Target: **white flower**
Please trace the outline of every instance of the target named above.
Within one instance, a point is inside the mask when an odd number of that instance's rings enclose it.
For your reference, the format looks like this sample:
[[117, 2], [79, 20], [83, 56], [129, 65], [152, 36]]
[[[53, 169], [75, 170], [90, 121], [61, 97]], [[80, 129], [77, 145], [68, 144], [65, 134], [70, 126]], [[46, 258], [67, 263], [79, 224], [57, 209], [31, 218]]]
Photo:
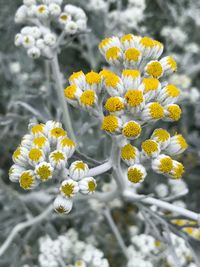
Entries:
[[164, 109], [160, 103], [158, 102], [151, 102], [146, 105], [145, 106], [141, 113], [141, 119], [146, 122], [147, 121], [155, 121], [159, 120], [163, 118], [165, 114], [164, 113]]
[[50, 153], [49, 157], [49, 161], [53, 168], [59, 169], [59, 170], [64, 168], [67, 162], [67, 159], [64, 153], [60, 150], [54, 150], [54, 151]]
[[65, 25], [65, 29], [66, 33], [71, 34], [75, 34], [76, 33], [78, 28], [77, 23], [76, 23], [72, 21], [68, 21]]
[[168, 155], [161, 154], [152, 161], [152, 168], [155, 172], [163, 174], [168, 174], [172, 171], [173, 167], [173, 159], [172, 161], [171, 157], [167, 156]]
[[160, 148], [159, 143], [156, 142], [156, 141], [149, 139], [148, 139], [143, 142], [142, 143], [142, 153], [144, 156], [144, 157], [148, 159], [152, 157], [155, 158], [159, 155], [160, 151]]
[[66, 179], [68, 180], [64, 180], [61, 185], [59, 189], [61, 194], [62, 194], [62, 196], [66, 198], [70, 198], [74, 197], [74, 195], [78, 193], [79, 189], [78, 183], [75, 181], [71, 179]]
[[53, 168], [50, 163], [44, 162], [44, 161], [40, 163], [41, 164], [36, 165], [35, 169], [35, 173], [37, 178], [43, 181], [46, 181], [52, 178], [54, 168], [53, 170]]
[[27, 11], [28, 9], [26, 5], [23, 5], [19, 7], [15, 15], [15, 22], [17, 23], [21, 23], [25, 21], [27, 17]]
[[69, 169], [69, 173], [70, 177], [76, 181], [81, 179], [86, 176], [89, 170], [88, 165], [82, 161], [75, 161], [70, 165]]
[[22, 139], [21, 144], [22, 147], [26, 147], [28, 150], [32, 144], [33, 138], [33, 136], [29, 134], [25, 134], [27, 135], [24, 135]]
[[42, 50], [46, 47], [45, 46], [44, 39], [39, 39], [37, 40], [36, 41], [36, 47]]
[[177, 155], [182, 153], [187, 149], [188, 145], [186, 141], [181, 134], [178, 134], [174, 135], [174, 136], [170, 138], [170, 142], [168, 146], [166, 148], [167, 153], [170, 155]]
[[71, 17], [68, 13], [64, 12], [62, 12], [59, 17], [59, 22], [64, 25], [68, 22], [71, 21]]
[[93, 194], [95, 191], [97, 186], [96, 181], [93, 177], [87, 177], [85, 178], [84, 178], [78, 182], [79, 188], [81, 193], [84, 194]]
[[20, 186], [25, 190], [29, 190], [32, 189], [38, 184], [34, 173], [32, 170], [25, 170], [27, 171], [23, 171], [20, 176], [19, 179]]
[[132, 140], [136, 139], [140, 136], [142, 129], [139, 123], [135, 121], [129, 120], [131, 121], [126, 122], [123, 126], [122, 131], [122, 135], [126, 138], [130, 140]]
[[56, 43], [57, 38], [55, 34], [51, 33], [46, 34], [44, 36], [44, 40], [45, 44], [51, 47], [55, 45]]
[[41, 4], [42, 5], [38, 5], [36, 11], [36, 15], [40, 18], [47, 18], [49, 13], [49, 11], [47, 5]]
[[73, 154], [75, 150], [76, 146], [75, 142], [72, 140], [66, 137], [62, 137], [64, 138], [59, 138], [57, 148], [58, 150], [62, 150], [65, 154], [67, 157], [71, 157]]
[[64, 214], [68, 214], [71, 210], [73, 205], [73, 202], [69, 199], [67, 199], [63, 197], [60, 195], [58, 195], [55, 200], [54, 203], [54, 210], [58, 213]]
[[151, 139], [157, 142], [158, 143], [159, 143], [161, 149], [164, 149], [169, 145], [170, 141], [170, 135], [166, 130], [161, 128], [156, 128], [158, 129], [155, 129], [151, 137]]
[[25, 168], [27, 164], [28, 152], [27, 148], [23, 147], [24, 146], [19, 146], [14, 152], [12, 158], [15, 163], [21, 166], [25, 166]]
[[15, 182], [19, 182], [19, 178], [22, 172], [25, 171], [25, 168], [22, 167], [16, 164], [15, 164], [13, 165], [12, 165], [9, 171], [9, 177], [10, 181]]
[[39, 163], [43, 161], [44, 161], [45, 156], [43, 151], [40, 149], [36, 147], [34, 147], [30, 149], [28, 153], [28, 162], [33, 166], [35, 166]]
[[135, 163], [139, 163], [140, 155], [140, 153], [138, 149], [130, 144], [127, 144], [121, 148], [121, 157], [125, 162], [128, 166], [134, 165]]
[[166, 197], [167, 196], [169, 192], [168, 187], [166, 184], [158, 184], [157, 186], [156, 184], [155, 190], [158, 196], [162, 198]]
[[136, 164], [134, 165], [129, 167], [128, 170], [127, 174], [128, 180], [132, 183], [139, 183], [143, 182], [147, 174], [145, 169], [142, 165], [138, 164]]
[[21, 46], [23, 42], [23, 35], [19, 33], [15, 35], [15, 41], [14, 39], [15, 46]]
[[34, 5], [36, 4], [36, 0], [23, 0], [23, 4], [29, 7], [29, 6]]
[[61, 9], [59, 5], [55, 3], [51, 3], [49, 6], [49, 11], [50, 15], [54, 17], [58, 17], [60, 15], [61, 11]]
[[35, 59], [39, 58], [41, 54], [40, 49], [36, 47], [31, 47], [33, 48], [29, 48], [27, 52], [28, 56], [34, 59]]
[[25, 49], [26, 48], [30, 48], [34, 47], [35, 42], [35, 38], [31, 35], [25, 35], [23, 38], [22, 43]]

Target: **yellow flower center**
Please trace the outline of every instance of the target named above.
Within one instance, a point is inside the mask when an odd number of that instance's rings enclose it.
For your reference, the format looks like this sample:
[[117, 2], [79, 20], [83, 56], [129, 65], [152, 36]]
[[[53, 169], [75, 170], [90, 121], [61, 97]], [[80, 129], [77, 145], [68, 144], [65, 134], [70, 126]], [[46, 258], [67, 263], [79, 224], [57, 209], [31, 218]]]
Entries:
[[21, 155], [21, 148], [19, 147], [14, 151], [13, 156], [13, 158], [16, 159], [20, 157]]
[[175, 104], [173, 104], [167, 107], [167, 111], [169, 112], [169, 118], [173, 119], [174, 121], [178, 121], [180, 119], [182, 112], [181, 108], [177, 105]]
[[116, 75], [112, 73], [109, 74], [108, 73], [105, 81], [105, 84], [106, 86], [115, 88], [120, 81], [120, 78]]
[[29, 152], [29, 156], [28, 154], [30, 160], [35, 161], [35, 162], [39, 161], [39, 160], [42, 156], [42, 151], [40, 149], [36, 148], [32, 148]]
[[80, 161], [76, 163], [75, 167], [76, 169], [85, 170], [85, 168], [86, 166], [84, 162]]
[[69, 147], [74, 147], [75, 146], [75, 142], [72, 140], [68, 138], [64, 138], [63, 140], [62, 138], [61, 144], [64, 148], [65, 146]]
[[140, 125], [137, 122], [131, 121], [130, 122], [129, 121], [123, 129], [122, 132], [124, 136], [129, 138], [130, 137], [138, 137], [136, 136], [140, 135], [141, 131], [142, 130]]
[[81, 71], [77, 72], [73, 72], [73, 74], [69, 77], [69, 81], [72, 82], [76, 79], [80, 78], [80, 76], [84, 76], [84, 73]]
[[63, 160], [65, 160], [64, 154], [62, 152], [58, 151], [54, 152], [51, 156], [53, 160], [57, 162]]
[[184, 172], [184, 167], [182, 163], [178, 162], [176, 166], [172, 169], [173, 173], [173, 175], [172, 175], [175, 179], [179, 179], [183, 177], [182, 176]]
[[133, 183], [137, 183], [141, 181], [143, 177], [143, 173], [137, 168], [136, 167], [132, 167], [128, 169], [128, 174], [127, 172], [128, 180]]
[[84, 91], [80, 97], [80, 102], [86, 106], [93, 106], [95, 102], [95, 92], [92, 90], [87, 90], [85, 91]]
[[106, 38], [100, 42], [99, 47], [101, 49], [109, 44], [109, 42], [113, 39], [109, 37], [110, 38]]
[[154, 40], [150, 38], [145, 36], [146, 37], [141, 38], [140, 43], [141, 44], [145, 47], [148, 48], [153, 48], [154, 46]]
[[118, 123], [118, 118], [116, 116], [112, 115], [107, 115], [109, 116], [104, 117], [102, 124], [101, 129], [111, 133], [115, 131], [118, 127], [119, 126]]
[[60, 213], [61, 214], [66, 212], [66, 208], [65, 210], [64, 206], [60, 206], [62, 205], [59, 206], [55, 208], [57, 209], [55, 209], [57, 213]]
[[41, 14], [45, 12], [46, 11], [46, 7], [43, 5], [42, 5], [38, 7], [38, 12]]
[[72, 184], [68, 183], [64, 185], [62, 185], [60, 190], [64, 193], [65, 196], [70, 197], [72, 196], [74, 192], [74, 187], [76, 187]]
[[76, 98], [75, 95], [75, 94], [77, 90], [77, 86], [73, 84], [74, 85], [71, 85], [66, 88], [65, 87], [64, 93], [65, 97], [70, 99], [73, 100]]
[[47, 138], [43, 136], [38, 137], [33, 139], [33, 144], [36, 146], [40, 148], [42, 148], [45, 143], [47, 142]]
[[50, 135], [53, 137], [57, 138], [62, 137], [66, 135], [66, 133], [64, 129], [59, 127], [55, 127], [57, 128], [53, 128], [50, 132]]
[[173, 160], [168, 156], [165, 157], [160, 160], [160, 164], [159, 168], [162, 173], [170, 173], [173, 167]]
[[140, 71], [136, 70], [131, 70], [125, 69], [124, 71], [123, 69], [122, 75], [125, 77], [129, 77], [136, 78], [140, 77]]
[[157, 129], [155, 131], [154, 129], [153, 136], [155, 136], [159, 142], [164, 142], [168, 140], [169, 140], [170, 136], [170, 135], [166, 130], [159, 128], [161, 129]]
[[132, 41], [134, 38], [132, 34], [128, 34], [123, 36], [120, 38], [120, 40], [122, 43], [128, 41]]
[[105, 55], [107, 60], [110, 60], [119, 58], [120, 52], [121, 51], [119, 47], [112, 47], [107, 50]]
[[31, 132], [34, 134], [43, 133], [44, 129], [44, 124], [38, 124], [34, 125], [31, 129]]
[[94, 192], [96, 188], [96, 183], [95, 182], [91, 180], [91, 181], [88, 182], [88, 188], [89, 192]]
[[177, 64], [175, 60], [173, 59], [175, 58], [173, 58], [169, 56], [168, 55], [167, 60], [168, 66], [169, 64], [171, 68], [174, 72], [177, 71]]
[[125, 93], [125, 98], [128, 104], [132, 107], [136, 107], [140, 105], [144, 100], [144, 97], [142, 91], [138, 90], [128, 90], [126, 94]]
[[52, 175], [52, 172], [49, 167], [50, 166], [44, 165], [40, 167], [39, 167], [36, 172], [38, 176], [39, 176], [41, 180], [45, 181], [49, 179], [48, 178]]
[[130, 144], [129, 144], [125, 145], [125, 146], [121, 148], [121, 158], [125, 160], [127, 160], [134, 159], [136, 155], [136, 149]]
[[188, 147], [188, 145], [184, 137], [180, 134], [178, 135], [176, 135], [177, 141], [181, 148], [183, 149], [187, 149]]
[[112, 97], [108, 98], [105, 104], [105, 109], [109, 111], [110, 112], [114, 112], [119, 111], [123, 109], [124, 109], [124, 103], [117, 97]]
[[33, 176], [30, 172], [31, 171], [24, 171], [21, 175], [19, 181], [21, 187], [26, 190], [26, 189], [30, 189], [32, 185], [33, 185], [35, 180]]
[[152, 154], [155, 152], [157, 152], [159, 147], [157, 142], [154, 141], [149, 139], [145, 141], [142, 143], [142, 148], [145, 153], [150, 156]]
[[86, 77], [86, 82], [90, 85], [95, 84], [99, 84], [101, 80], [101, 76], [97, 73], [93, 71], [92, 71], [88, 73], [87, 73], [85, 77]]
[[101, 77], [106, 78], [110, 76], [111, 74], [114, 75], [116, 75], [114, 73], [109, 70], [105, 69], [103, 69], [99, 74]]
[[159, 80], [154, 78], [144, 78], [142, 82], [143, 83], [145, 88], [144, 91], [146, 93], [150, 91], [156, 91], [158, 89], [159, 85]]
[[170, 97], [178, 97], [180, 95], [180, 91], [176, 86], [172, 84], [168, 84], [165, 89], [166, 89], [166, 91]]
[[65, 14], [62, 14], [60, 17], [61, 20], [63, 21], [67, 21], [69, 17]]
[[141, 56], [141, 53], [138, 49], [134, 48], [128, 48], [125, 52], [125, 59], [129, 61], [136, 61], [136, 62], [138, 61], [140, 56]]
[[161, 105], [160, 103], [156, 102], [153, 103], [149, 106], [150, 114], [153, 119], [160, 119], [164, 117], [164, 109]]
[[163, 72], [163, 69], [161, 63], [157, 61], [153, 61], [147, 64], [147, 68], [146, 71], [148, 75], [153, 77], [156, 78], [160, 78], [158, 77], [162, 76]]

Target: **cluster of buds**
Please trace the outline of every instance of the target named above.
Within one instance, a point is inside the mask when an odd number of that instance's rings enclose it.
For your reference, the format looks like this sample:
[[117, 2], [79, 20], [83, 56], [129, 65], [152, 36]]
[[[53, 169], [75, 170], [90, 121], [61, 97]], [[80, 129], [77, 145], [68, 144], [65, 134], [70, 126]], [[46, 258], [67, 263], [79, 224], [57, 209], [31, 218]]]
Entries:
[[68, 137], [66, 132], [62, 127], [61, 123], [53, 121], [49, 121], [45, 124], [29, 124], [29, 133], [24, 136], [20, 144], [13, 154], [13, 159], [14, 163], [10, 169], [9, 173], [9, 177], [12, 182], [18, 182], [21, 188], [25, 190], [31, 190], [40, 184], [48, 181], [54, 179], [62, 182], [60, 188], [60, 194], [55, 200], [54, 207], [57, 212], [64, 213], [68, 213], [72, 208], [72, 203], [71, 198], [79, 191], [83, 194], [89, 194], [94, 192], [96, 188], [96, 181], [91, 177], [86, 177], [89, 170], [88, 165], [81, 161], [74, 161], [69, 166], [68, 161], [72, 156], [77, 145]]
[[[27, 51], [28, 55], [33, 58], [39, 58], [41, 55], [47, 57], [52, 54], [52, 51], [55, 47], [58, 40], [58, 37], [56, 33], [58, 29], [67, 35], [73, 35], [79, 32], [86, 30], [87, 24], [87, 18], [85, 12], [80, 8], [73, 5], [66, 5], [62, 8], [62, 0], [24, 0], [22, 5], [18, 8], [15, 17], [15, 22], [18, 23], [28, 24], [32, 24], [35, 26], [26, 26], [21, 29], [20, 33], [16, 34], [15, 39], [15, 45], [24, 47]], [[58, 28], [55, 33], [52, 28], [52, 25], [56, 25]]]
[[147, 174], [147, 172], [144, 166], [150, 166], [155, 173], [161, 174], [173, 179], [180, 179], [184, 172], [184, 167], [181, 163], [171, 158], [184, 152], [188, 145], [185, 140], [181, 134], [177, 134], [173, 136], [170, 136], [169, 132], [161, 128], [157, 128], [159, 129], [155, 129], [150, 138], [142, 142], [140, 151], [137, 147], [135, 147], [130, 142], [121, 147], [121, 157], [124, 162], [129, 166], [127, 173], [128, 180], [133, 183], [139, 183], [143, 182]]

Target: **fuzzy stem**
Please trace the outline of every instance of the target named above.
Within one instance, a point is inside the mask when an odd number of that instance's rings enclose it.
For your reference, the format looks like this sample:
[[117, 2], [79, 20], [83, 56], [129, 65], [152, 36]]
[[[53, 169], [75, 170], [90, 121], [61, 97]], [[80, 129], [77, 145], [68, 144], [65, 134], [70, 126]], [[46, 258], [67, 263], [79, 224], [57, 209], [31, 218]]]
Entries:
[[63, 87], [60, 70], [58, 61], [58, 57], [56, 53], [55, 55], [51, 61], [51, 64], [54, 77], [56, 84], [55, 86], [60, 104], [63, 114], [63, 120], [64, 124], [69, 136], [75, 141], [76, 141], [75, 135], [73, 130], [70, 117], [67, 103], [65, 100], [64, 94]]

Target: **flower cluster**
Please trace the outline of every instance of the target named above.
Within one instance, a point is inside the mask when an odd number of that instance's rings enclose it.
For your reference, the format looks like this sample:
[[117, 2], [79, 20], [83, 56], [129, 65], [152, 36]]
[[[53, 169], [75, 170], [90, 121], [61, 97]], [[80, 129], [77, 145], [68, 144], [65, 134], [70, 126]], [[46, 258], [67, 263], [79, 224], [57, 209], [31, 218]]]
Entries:
[[56, 267], [60, 266], [60, 261], [64, 262], [65, 266], [74, 267], [87, 267], [85, 266], [96, 267], [100, 266], [103, 267], [108, 267], [109, 265], [108, 261], [104, 257], [103, 252], [98, 249], [91, 244], [82, 241], [78, 239], [78, 235], [76, 231], [71, 229], [66, 233], [59, 236], [56, 240], [52, 240], [49, 236], [42, 237], [39, 241], [40, 248], [39, 263], [41, 267]]
[[46, 57], [50, 56], [58, 40], [58, 37], [55, 31], [50, 27], [56, 23], [57, 27], [67, 35], [72, 35], [85, 30], [87, 25], [87, 18], [85, 12], [80, 8], [70, 4], [66, 5], [62, 8], [62, 0], [24, 0], [22, 5], [18, 8], [16, 13], [15, 18], [16, 23], [30, 24], [29, 23], [36, 25], [34, 26], [26, 26], [21, 29], [20, 33], [16, 34], [15, 39], [15, 46], [22, 46], [26, 49], [29, 56], [33, 58], [39, 58], [41, 54]]
[[181, 134], [177, 134], [173, 136], [170, 136], [169, 132], [161, 128], [157, 128], [159, 129], [155, 129], [150, 138], [142, 142], [141, 146], [141, 150], [129, 143], [126, 144], [121, 147], [121, 157], [124, 162], [129, 166], [127, 174], [129, 181], [133, 183], [141, 183], [145, 178], [147, 174], [146, 170], [144, 166], [151, 166], [152, 170], [159, 174], [162, 174], [173, 179], [180, 179], [184, 172], [184, 167], [181, 163], [176, 160], [172, 160], [171, 156], [175, 156], [180, 154], [185, 151], [188, 145], [185, 140]]
[[24, 136], [20, 144], [13, 154], [14, 165], [10, 168], [9, 177], [12, 182], [18, 182], [23, 190], [29, 190], [34, 188], [39, 184], [47, 181], [53, 178], [54, 179], [62, 180], [60, 187], [60, 195], [58, 195], [54, 202], [54, 209], [60, 213], [67, 213], [71, 211], [72, 207], [72, 197], [78, 192], [85, 194], [90, 194], [94, 192], [96, 188], [96, 182], [93, 177], [87, 177], [89, 169], [87, 164], [82, 161], [74, 161], [68, 167], [68, 161], [72, 156], [77, 145], [68, 137], [66, 132], [62, 127], [61, 123], [53, 121], [49, 121], [45, 124], [33, 124], [29, 125], [29, 133]]

